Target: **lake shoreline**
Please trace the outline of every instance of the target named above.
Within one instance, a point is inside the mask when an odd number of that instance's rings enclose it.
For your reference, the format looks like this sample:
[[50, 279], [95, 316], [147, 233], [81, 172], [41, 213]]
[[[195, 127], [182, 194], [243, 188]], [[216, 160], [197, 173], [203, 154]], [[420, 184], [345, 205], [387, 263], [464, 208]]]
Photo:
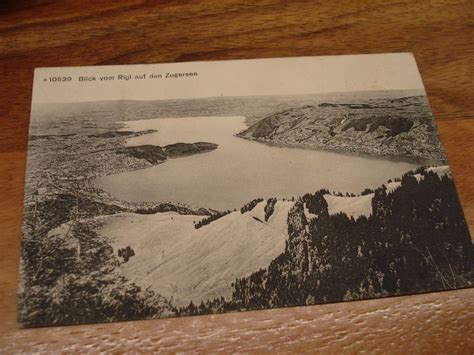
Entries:
[[375, 154], [367, 152], [353, 150], [355, 151], [326, 147], [320, 147], [305, 145], [282, 143], [254, 138], [244, 136], [239, 133], [234, 135], [235, 137], [267, 145], [267, 146], [285, 148], [309, 150], [336, 153], [351, 156], [373, 159], [394, 161], [395, 162], [404, 162], [424, 165], [435, 166], [448, 164], [447, 158], [440, 160], [427, 157], [413, 157], [402, 155], [380, 154]]
[[[156, 119], [119, 122], [131, 131], [145, 130], [158, 132], [153, 136], [147, 134], [137, 140], [125, 140], [125, 144], [130, 147], [139, 147], [145, 144], [153, 145], [176, 144], [174, 142], [209, 141], [218, 145], [213, 154], [204, 159], [198, 158], [203, 154], [193, 154], [194, 158], [178, 162], [170, 157], [169, 162], [157, 170], [149, 170], [157, 165], [151, 165], [138, 169], [130, 169], [122, 173], [109, 175], [98, 187], [122, 200], [141, 202], [178, 201], [190, 206], [209, 206], [208, 209], [220, 211], [236, 208], [255, 198], [289, 198], [298, 196], [324, 188], [341, 192], [359, 193], [365, 189], [377, 186], [420, 166], [433, 166], [444, 165], [443, 161], [402, 156], [378, 155], [363, 152], [340, 149], [325, 149], [321, 147], [282, 144], [239, 136], [239, 132], [248, 127], [245, 116], [234, 116], [235, 120], [230, 118], [210, 117], [160, 118]], [[282, 150], [273, 150], [268, 148], [282, 148]], [[244, 143], [253, 141], [256, 145]], [[298, 180], [297, 184], [289, 183]]]

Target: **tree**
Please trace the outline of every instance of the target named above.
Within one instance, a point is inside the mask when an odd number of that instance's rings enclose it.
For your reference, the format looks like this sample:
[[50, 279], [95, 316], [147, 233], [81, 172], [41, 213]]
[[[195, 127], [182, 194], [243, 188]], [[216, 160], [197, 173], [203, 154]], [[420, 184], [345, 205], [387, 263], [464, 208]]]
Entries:
[[118, 256], [123, 258], [124, 262], [124, 263], [128, 262], [131, 257], [135, 255], [135, 253], [133, 249], [129, 246], [125, 247], [127, 248], [122, 248], [118, 249]]

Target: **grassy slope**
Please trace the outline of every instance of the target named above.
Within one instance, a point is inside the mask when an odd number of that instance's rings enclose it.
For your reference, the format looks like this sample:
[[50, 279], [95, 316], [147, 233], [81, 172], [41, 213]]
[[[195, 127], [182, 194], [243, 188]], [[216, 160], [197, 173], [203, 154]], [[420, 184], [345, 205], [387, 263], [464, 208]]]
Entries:
[[222, 296], [230, 298], [232, 290], [231, 283], [237, 278], [249, 275], [260, 268], [267, 265], [284, 250], [287, 237], [287, 214], [293, 203], [279, 201], [276, 205], [274, 213], [267, 223], [262, 223], [253, 217], [264, 220], [262, 213], [265, 202], [260, 203], [254, 210], [244, 214], [233, 212], [199, 229], [195, 229], [193, 222], [200, 220], [202, 216], [180, 215], [172, 212], [149, 215], [123, 214], [106, 217], [102, 220], [105, 224], [99, 232], [109, 237], [114, 250], [130, 245], [136, 254], [128, 263], [122, 264], [122, 271], [129, 278], [144, 286], [151, 285], [152, 289], [169, 298], [173, 297], [174, 305], [187, 305], [191, 300], [195, 303]]

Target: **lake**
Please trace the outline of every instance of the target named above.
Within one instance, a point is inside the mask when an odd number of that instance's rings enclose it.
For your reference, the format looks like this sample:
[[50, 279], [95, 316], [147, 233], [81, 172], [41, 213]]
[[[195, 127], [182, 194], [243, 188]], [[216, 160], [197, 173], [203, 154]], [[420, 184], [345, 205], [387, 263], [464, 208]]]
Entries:
[[268, 198], [272, 197], [285, 198], [297, 197], [309, 192], [314, 192], [322, 188], [334, 191], [359, 193], [366, 188], [375, 188], [392, 179], [420, 165], [409, 162], [316, 150], [272, 146], [236, 137], [235, 134], [247, 128], [244, 117], [191, 117], [187, 118], [165, 118], [131, 121], [126, 122], [125, 130], [139, 131], [153, 128], [159, 132], [128, 139], [126, 145], [133, 146], [148, 144], [163, 146], [179, 142], [192, 143], [200, 141], [217, 143], [219, 148], [210, 152], [172, 159], [150, 168], [101, 177], [96, 180], [96, 185], [119, 199], [133, 201], [181, 202], [197, 207], [206, 207], [221, 210], [239, 208], [247, 202], [258, 197]]

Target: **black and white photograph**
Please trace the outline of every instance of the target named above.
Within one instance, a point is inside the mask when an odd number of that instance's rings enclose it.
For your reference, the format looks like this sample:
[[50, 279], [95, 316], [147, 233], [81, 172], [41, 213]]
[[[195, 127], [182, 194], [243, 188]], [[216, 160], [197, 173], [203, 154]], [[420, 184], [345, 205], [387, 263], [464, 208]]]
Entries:
[[473, 245], [451, 173], [414, 57], [410, 53], [284, 58], [144, 65], [38, 68], [35, 72], [29, 136], [19, 288], [18, 324], [29, 327], [202, 315], [349, 301], [472, 287], [474, 282]]

